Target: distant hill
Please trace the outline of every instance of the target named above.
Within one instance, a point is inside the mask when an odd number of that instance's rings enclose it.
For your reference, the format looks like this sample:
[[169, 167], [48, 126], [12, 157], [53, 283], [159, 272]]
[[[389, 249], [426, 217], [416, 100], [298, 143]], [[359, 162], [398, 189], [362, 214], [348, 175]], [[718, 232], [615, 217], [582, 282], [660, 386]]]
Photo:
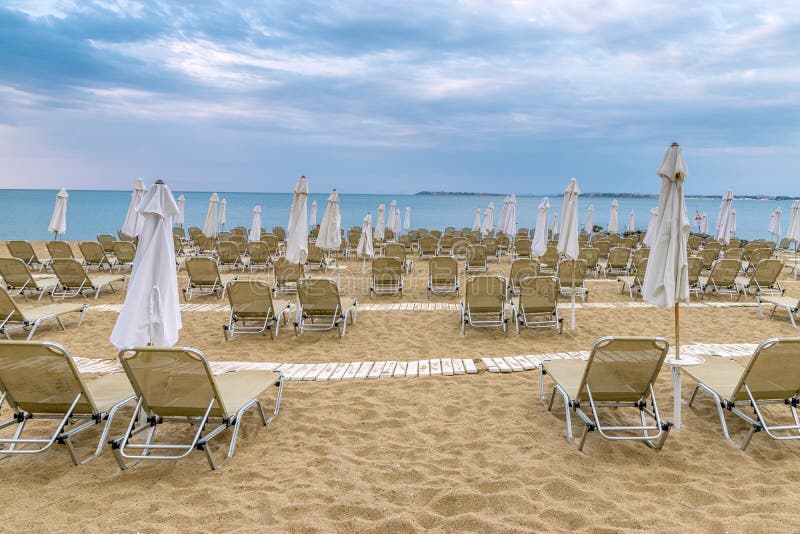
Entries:
[[[651, 193], [618, 193], [589, 192], [580, 194], [583, 198], [634, 198], [657, 199], [659, 195]], [[463, 192], [437, 191], [421, 191], [414, 194], [418, 196], [505, 196], [505, 194], [499, 193]], [[795, 200], [800, 199], [800, 197], [784, 196], [756, 195], [740, 195], [734, 194], [735, 200], [765, 200], [776, 201]], [[721, 195], [717, 194], [713, 195], [687, 195], [686, 199], [717, 199], [721, 200]], [[543, 196], [554, 197], [562, 196], [563, 193], [538, 194], [516, 194], [517, 197], [539, 197]]]

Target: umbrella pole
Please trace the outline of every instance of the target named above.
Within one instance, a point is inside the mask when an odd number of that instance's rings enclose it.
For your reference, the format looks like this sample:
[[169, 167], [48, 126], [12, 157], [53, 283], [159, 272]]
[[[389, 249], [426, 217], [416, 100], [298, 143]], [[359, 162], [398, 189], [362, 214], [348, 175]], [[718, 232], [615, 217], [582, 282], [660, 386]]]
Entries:
[[680, 324], [679, 320], [680, 316], [680, 307], [677, 301], [674, 306], [674, 312], [675, 334], [675, 360], [680, 360]]
[[58, 238], [58, 232], [54, 232], [54, 240], [57, 240]]
[[573, 258], [572, 263], [572, 280], [571, 284], [572, 288], [571, 295], [571, 330], [575, 331], [575, 273], [574, 273], [576, 262]]

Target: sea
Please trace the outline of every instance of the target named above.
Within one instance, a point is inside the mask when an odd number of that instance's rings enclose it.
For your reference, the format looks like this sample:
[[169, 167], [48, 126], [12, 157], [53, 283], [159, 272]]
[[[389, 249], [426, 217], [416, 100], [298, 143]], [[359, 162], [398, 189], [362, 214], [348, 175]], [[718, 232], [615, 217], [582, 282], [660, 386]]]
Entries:
[[[443, 195], [339, 194], [343, 229], [358, 226], [369, 211], [375, 219], [379, 204], [385, 203], [387, 215], [391, 200], [395, 200], [404, 217], [406, 207], [411, 206], [411, 228], [442, 229], [447, 226], [472, 227], [477, 207], [484, 212], [491, 202], [494, 206], [495, 225], [505, 198], [501, 195]], [[63, 238], [69, 240], [94, 240], [99, 233], [116, 233], [122, 226], [131, 198], [131, 191], [91, 190], [69, 190], [67, 215], [67, 229]], [[58, 190], [28, 189], [0, 189], [0, 240], [18, 239], [43, 240], [53, 238], [47, 230]], [[220, 198], [227, 200], [227, 219], [225, 227], [250, 226], [254, 205], [261, 204], [262, 227], [287, 226], [292, 197], [290, 193], [228, 192], [216, 191]], [[733, 205], [736, 212], [736, 235], [744, 239], [769, 238], [768, 227], [772, 212], [778, 207], [782, 208], [782, 232], [787, 230], [792, 200], [735, 199]], [[650, 210], [658, 205], [657, 198], [634, 198], [622, 197], [618, 199], [618, 217], [620, 228], [625, 230], [631, 210], [635, 212], [635, 226], [643, 231], [647, 227]], [[182, 194], [186, 197], [184, 227], [204, 225], [210, 192], [185, 191], [175, 190], [175, 198]], [[600, 196], [590, 197], [579, 197], [579, 218], [583, 227], [589, 205], [594, 206], [594, 224], [607, 228], [612, 197]], [[543, 196], [519, 195], [517, 199], [517, 227], [535, 228], [537, 209]], [[696, 211], [708, 213], [709, 230], [713, 232], [721, 199], [686, 199], [686, 206], [691, 223]], [[328, 193], [310, 193], [308, 203], [317, 200], [317, 224], [321, 221], [327, 202]], [[550, 196], [550, 217], [561, 212], [562, 196]]]

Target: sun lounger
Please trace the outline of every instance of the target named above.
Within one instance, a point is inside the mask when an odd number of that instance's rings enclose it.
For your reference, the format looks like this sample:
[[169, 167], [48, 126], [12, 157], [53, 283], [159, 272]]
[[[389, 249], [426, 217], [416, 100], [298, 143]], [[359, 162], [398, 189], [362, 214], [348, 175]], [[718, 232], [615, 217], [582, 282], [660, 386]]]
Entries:
[[124, 241], [113, 241], [113, 247], [116, 260], [116, 265], [118, 272], [124, 269], [130, 269], [132, 268], [136, 253], [136, 247], [132, 242]]
[[40, 271], [46, 267], [49, 263], [49, 259], [40, 259], [35, 252], [30, 242], [22, 240], [12, 240], [5, 243], [12, 257], [22, 260], [26, 266], [31, 267], [37, 266]]
[[191, 299], [195, 290], [204, 295], [216, 294], [219, 299], [225, 297], [225, 290], [227, 283], [238, 279], [238, 275], [232, 274], [221, 275], [216, 260], [206, 257], [193, 257], [187, 259], [185, 264], [188, 275], [188, 279], [187, 286], [183, 290], [184, 299], [187, 301]]
[[513, 261], [512, 261], [510, 274], [508, 279], [507, 294], [507, 299], [519, 294], [519, 285], [522, 279], [528, 277], [534, 277], [539, 275], [539, 263], [537, 260], [529, 259], [518, 259]]
[[272, 259], [268, 245], [264, 242], [260, 241], [252, 242], [247, 245], [248, 267], [251, 272], [256, 269], [260, 269], [267, 270], [271, 264]]
[[708, 290], [717, 295], [725, 294], [729, 295], [732, 300], [734, 296], [739, 296], [739, 290], [736, 284], [736, 278], [740, 268], [740, 261], [731, 259], [723, 259], [715, 262], [708, 277], [700, 276], [698, 280], [702, 295]]
[[[0, 455], [29, 455], [45, 451], [57, 442], [65, 445], [72, 460], [76, 465], [83, 464], [99, 456], [105, 444], [111, 424], [118, 409], [134, 400], [133, 390], [124, 374], [106, 374], [101, 376], [83, 375], [79, 372], [71, 355], [63, 346], [49, 342], [0, 341], [0, 386], [6, 395], [6, 400], [14, 412], [13, 418], [0, 423], [0, 429], [16, 427], [12, 438], [0, 438]], [[95, 425], [102, 425], [102, 430], [93, 454], [87, 457], [80, 458], [72, 440], [73, 436]], [[51, 433], [36, 437], [22, 435], [26, 425], [32, 419], [57, 421]], [[37, 430], [43, 430], [40, 425]]]
[[269, 333], [272, 340], [277, 336], [281, 319], [287, 324], [290, 305], [290, 302], [282, 300], [273, 300], [271, 291], [266, 282], [254, 280], [237, 280], [228, 282], [226, 290], [231, 310], [228, 323], [223, 326], [224, 334], [226, 340], [238, 333]]
[[639, 261], [636, 271], [633, 274], [625, 276], [621, 276], [617, 277], [617, 282], [620, 287], [620, 292], [624, 292], [626, 288], [632, 301], [634, 298], [634, 292], [641, 293], [647, 265], [648, 259], [646, 258]]
[[297, 319], [294, 324], [295, 334], [302, 333], [306, 330], [330, 330], [338, 328], [340, 338], [345, 335], [348, 321], [352, 324], [357, 320], [357, 303], [356, 299], [340, 297], [338, 288], [334, 281], [329, 279], [315, 278], [302, 280], [298, 284], [298, 305]]
[[412, 268], [413, 262], [407, 258], [406, 247], [401, 243], [388, 243], [385, 247], [383, 256], [399, 258], [402, 262], [404, 272], [410, 272]]
[[584, 283], [587, 269], [585, 260], [571, 260], [565, 259], [560, 262], [557, 269], [557, 275], [560, 285], [560, 292], [563, 296], [570, 297], [574, 294], [577, 297], [581, 297], [585, 303], [589, 292]]
[[114, 252], [113, 244], [115, 240], [114, 236], [110, 234], [99, 234], [95, 237], [97, 237], [97, 242], [101, 244], [104, 250], [108, 254], [113, 254]]
[[84, 241], [79, 243], [79, 248], [84, 259], [84, 265], [88, 268], [95, 267], [99, 270], [103, 270], [106, 265], [109, 270], [113, 268], [115, 260], [108, 258], [103, 246], [99, 242], [89, 241]]
[[27, 265], [21, 260], [17, 258], [0, 258], [0, 277], [2, 277], [3, 285], [13, 297], [21, 294], [28, 301], [27, 292], [38, 293], [37, 300], [41, 300], [42, 296], [50, 289], [54, 287], [58, 284], [58, 278], [52, 275], [35, 275], [31, 273]]
[[[596, 342], [587, 361], [567, 359], [543, 361], [540, 367], [540, 382], [539, 387], [542, 403], [551, 411], [557, 392], [561, 396], [565, 404], [567, 439], [581, 451], [589, 432], [598, 431], [602, 437], [611, 440], [636, 440], [656, 449], [661, 449], [672, 424], [660, 418], [653, 386], [668, 351], [668, 342], [662, 338], [624, 337], [603, 337]], [[600, 408], [611, 408], [617, 412], [627, 407], [638, 410], [637, 424], [623, 425], [617, 416], [613, 424], [600, 422]], [[575, 412], [586, 426], [577, 444], [573, 439], [571, 412]], [[544, 375], [549, 375], [554, 382], [554, 388], [548, 404], [545, 397], [544, 386]]]
[[478, 272], [483, 272], [488, 271], [487, 251], [483, 245], [468, 245], [466, 252], [465, 271], [469, 273]]
[[549, 276], [532, 276], [522, 278], [518, 284], [518, 296], [511, 299], [512, 316], [517, 334], [520, 330], [520, 326], [528, 328], [543, 328], [554, 327], [558, 333], [562, 333], [562, 320], [558, 314], [559, 280], [555, 277]]
[[62, 298], [80, 295], [85, 298], [87, 293], [94, 292], [95, 301], [99, 296], [101, 289], [106, 286], [114, 292], [113, 283], [120, 281], [124, 289], [126, 277], [120, 274], [93, 274], [91, 278], [81, 263], [74, 259], [53, 259], [51, 266], [60, 283], [50, 292], [53, 298], [58, 297]]
[[[51, 261], [57, 259], [75, 259], [74, 252], [68, 243], [64, 241], [46, 241], [46, 247], [51, 258]], [[80, 259], [80, 263], [84, 263], [84, 259]]]
[[784, 263], [776, 259], [765, 259], [760, 261], [756, 268], [749, 277], [736, 277], [735, 282], [741, 294], [748, 295], [782, 295], [784, 291], [778, 279], [779, 276], [784, 267]]
[[615, 275], [617, 276], [629, 274], [629, 262], [631, 254], [631, 250], [629, 248], [621, 247], [612, 247], [609, 252], [606, 268], [606, 275]]
[[403, 277], [402, 260], [395, 257], [375, 257], [372, 262], [372, 283], [370, 289], [370, 296], [379, 295], [391, 295], [398, 294], [402, 297], [403, 283]]
[[[800, 420], [797, 410], [800, 399], [800, 338], [786, 339], [774, 338], [761, 342], [745, 367], [732, 360], [718, 357], [708, 357], [703, 364], [683, 367], [682, 371], [698, 383], [689, 401], [690, 407], [700, 389], [712, 396], [717, 409], [724, 437], [745, 450], [754, 434], [762, 430], [775, 440], [800, 439]], [[739, 417], [750, 427], [741, 444], [737, 443], [731, 438], [725, 416], [725, 410]], [[767, 414], [762, 409], [768, 405], [782, 405], [788, 407], [792, 422], [782, 425], [773, 424], [766, 419]]]
[[297, 283], [304, 277], [304, 266], [301, 264], [295, 264], [288, 262], [285, 258], [281, 257], [274, 262], [273, 268], [273, 272], [275, 280], [274, 293], [280, 294], [297, 293]]
[[465, 328], [467, 324], [474, 327], [501, 327], [503, 331], [507, 332], [507, 319], [505, 310], [506, 298], [506, 281], [504, 277], [495, 275], [478, 275], [467, 278], [464, 298], [460, 304], [461, 333], [465, 335]]
[[458, 293], [459, 289], [459, 283], [458, 262], [453, 258], [449, 256], [438, 256], [430, 259], [429, 263], [428, 290], [428, 297], [432, 294], [439, 295], [451, 293]]
[[217, 245], [217, 263], [218, 267], [227, 267], [230, 269], [237, 269], [240, 265], [242, 271], [246, 267], [242, 260], [239, 247], [235, 242], [227, 240], [229, 241], [219, 241]]
[[532, 258], [532, 240], [526, 237], [521, 237], [519, 235], [514, 247], [515, 251], [514, 257], [528, 259]]
[[763, 305], [772, 305], [772, 309], [770, 313], [770, 318], [774, 317], [776, 311], [779, 307], [787, 311], [791, 324], [796, 328], [799, 326], [795, 320], [795, 315], [800, 316], [800, 298], [793, 297], [782, 295], [771, 295], [765, 296], [757, 295], [756, 300], [759, 306], [759, 313], [763, 318]]
[[9, 332], [18, 329], [22, 329], [28, 331], [27, 339], [30, 340], [41, 323], [46, 320], [55, 319], [63, 331], [65, 328], [60, 316], [74, 312], [79, 312], [78, 326], [80, 326], [88, 306], [84, 304], [66, 303], [53, 303], [35, 307], [19, 307], [4, 288], [0, 288], [0, 332], [10, 339]]
[[[174, 460], [185, 458], [195, 450], [203, 450], [212, 469], [217, 469], [218, 465], [213, 456], [209, 442], [228, 428], [232, 428], [227, 458], [233, 457], [241, 423], [246, 412], [255, 407], [265, 427], [278, 416], [284, 380], [281, 372], [251, 370], [231, 372], [215, 376], [205, 356], [194, 348], [166, 348], [142, 347], [122, 349], [119, 354], [119, 359], [137, 397], [136, 409], [123, 436], [112, 441], [112, 448], [119, 466], [124, 470], [131, 466], [125, 460]], [[163, 441], [154, 441], [155, 432], [169, 422], [184, 426], [193, 422], [187, 441], [176, 443], [177, 436], [170, 435]], [[274, 384], [278, 387], [272, 417], [266, 418], [260, 398]], [[145, 438], [139, 442], [136, 438], [143, 434]], [[140, 417], [140, 409], [145, 417]]]

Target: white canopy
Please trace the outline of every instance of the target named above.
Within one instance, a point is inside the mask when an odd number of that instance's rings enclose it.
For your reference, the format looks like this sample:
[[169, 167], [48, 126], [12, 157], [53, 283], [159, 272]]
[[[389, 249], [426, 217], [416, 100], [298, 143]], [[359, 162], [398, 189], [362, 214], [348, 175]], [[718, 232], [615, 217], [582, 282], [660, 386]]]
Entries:
[[136, 209], [147, 191], [144, 181], [139, 177], [133, 185], [131, 199], [125, 219], [121, 228], [121, 232], [128, 236], [134, 237], [138, 235], [143, 223], [143, 218], [140, 217]]
[[722, 199], [719, 210], [716, 224], [715, 233], [716, 238], [719, 242], [727, 245], [729, 242], [732, 234], [730, 213], [732, 209], [733, 195], [732, 191], [728, 189]]
[[629, 232], [634, 232], [635, 230], [635, 211], [631, 210], [629, 214], [629, 217], [627, 226], [626, 231]]
[[776, 239], [780, 238], [781, 232], [781, 224], [782, 212], [779, 206], [771, 215], [769, 224], [768, 228], [768, 232]]
[[791, 212], [790, 222], [786, 237], [795, 241], [796, 242], [800, 241], [800, 200], [795, 200], [792, 205]]
[[177, 200], [177, 204], [179, 212], [174, 219], [174, 224], [183, 226], [185, 217], [185, 197], [181, 194]]
[[549, 198], [545, 196], [538, 206], [535, 230], [532, 242], [532, 254], [535, 256], [542, 256], [546, 250], [548, 239], [548, 214], [550, 206]]
[[259, 204], [256, 204], [253, 210], [253, 215], [250, 230], [248, 236], [248, 240], [251, 242], [255, 242], [260, 240], [261, 234], [261, 208]]
[[516, 233], [516, 197], [513, 193], [509, 198], [503, 223], [502, 231], [510, 236], [514, 236]]
[[553, 215], [553, 220], [551, 226], [551, 232], [554, 237], [557, 234], [559, 215], [557, 211]]
[[397, 205], [396, 200], [392, 200], [390, 204], [389, 218], [387, 223], [387, 227], [394, 233], [396, 239], [400, 235], [401, 231], [401, 220], [400, 211]]
[[593, 233], [593, 227], [594, 223], [593, 222], [594, 208], [593, 204], [590, 204], [587, 210], [587, 216], [584, 228], [584, 232], [589, 234]]
[[699, 231], [702, 234], [708, 234], [708, 215], [705, 211], [701, 215], [701, 219]]
[[320, 249], [334, 251], [339, 249], [342, 240], [341, 233], [341, 214], [338, 193], [334, 188], [327, 200], [327, 205], [323, 215], [318, 234], [316, 244]]
[[481, 208], [476, 208], [475, 217], [472, 229], [474, 231], [481, 231]]
[[579, 187], [576, 178], [572, 178], [567, 187], [564, 194], [562, 208], [562, 219], [557, 248], [558, 252], [570, 259], [577, 259], [579, 254], [579, 247], [578, 236], [579, 232], [578, 213], [578, 197], [580, 193]]
[[650, 216], [646, 232], [642, 242], [646, 247], [652, 247], [653, 242], [655, 237], [655, 233], [657, 225], [657, 220], [658, 208], [654, 208], [650, 210]]
[[131, 278], [122, 307], [110, 339], [111, 343], [117, 348], [143, 346], [149, 343], [157, 347], [171, 347], [177, 342], [182, 324], [180, 310], [172, 232], [173, 218], [178, 212], [178, 207], [169, 188], [159, 180], [146, 194], [136, 209], [144, 220], [139, 236], [139, 241], [131, 273]]
[[217, 221], [217, 209], [219, 201], [219, 196], [213, 192], [209, 199], [207, 214], [203, 228], [203, 234], [207, 237], [213, 237], [216, 235]]
[[410, 229], [411, 225], [411, 208], [412, 207], [408, 206], [405, 209], [405, 213], [403, 227], [407, 232]]
[[[375, 226], [373, 235], [375, 240], [382, 241], [385, 237], [385, 225], [384, 221], [385, 209], [385, 204], [381, 203], [378, 208], [377, 214], [377, 218]], [[371, 213], [370, 215], [370, 225], [371, 223]]]
[[53, 212], [51, 218], [48, 229], [52, 233], [56, 236], [56, 240], [58, 235], [63, 235], [66, 231], [67, 200], [69, 195], [64, 187], [57, 194]]
[[492, 202], [490, 202], [484, 214], [484, 218], [482, 226], [482, 232], [484, 236], [489, 234], [493, 231], [494, 227], [493, 217], [494, 211], [494, 206]]
[[503, 201], [503, 206], [500, 211], [498, 218], [498, 222], [496, 226], [497, 231], [500, 232], [507, 233], [505, 229], [506, 222], [509, 205], [510, 201], [510, 197], [506, 196]]
[[227, 220], [226, 221], [227, 213], [226, 215], [227, 202], [225, 198], [220, 201], [219, 208], [219, 218], [218, 222], [223, 230]]
[[357, 247], [357, 255], [364, 257], [374, 257], [374, 252], [372, 234], [372, 216], [369, 212], [364, 218], [362, 222], [362, 230]]
[[609, 220], [608, 229], [609, 233], [619, 233], [618, 212], [618, 202], [615, 198], [611, 203], [610, 208], [610, 216]]
[[315, 200], [311, 202], [311, 206], [309, 218], [309, 225], [313, 228], [317, 223], [317, 201]]
[[287, 231], [287, 239], [285, 257], [288, 262], [294, 264], [305, 264], [308, 253], [307, 201], [308, 193], [307, 177], [301, 176], [296, 185], [294, 191]]
[[736, 211], [737, 210], [733, 209], [730, 211], [729, 218], [729, 226], [731, 235], [735, 235], [737, 230], [736, 229]]
[[698, 232], [702, 233], [701, 230], [702, 223], [703, 219], [703, 216], [699, 210], [696, 210], [693, 219], [695, 224], [698, 228]]
[[680, 302], [689, 302], [689, 294], [687, 246], [690, 229], [689, 221], [684, 202], [683, 184], [688, 174], [680, 147], [675, 142], [667, 151], [657, 172], [661, 179], [661, 187], [654, 240], [649, 257], [642, 292], [645, 301], [658, 306], [670, 307]]

